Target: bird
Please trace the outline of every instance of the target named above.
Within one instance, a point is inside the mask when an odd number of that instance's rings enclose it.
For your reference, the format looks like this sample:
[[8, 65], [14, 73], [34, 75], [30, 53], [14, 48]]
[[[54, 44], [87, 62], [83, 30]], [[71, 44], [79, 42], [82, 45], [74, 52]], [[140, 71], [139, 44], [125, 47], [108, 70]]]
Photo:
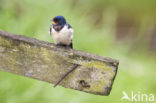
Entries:
[[53, 23], [50, 28], [50, 34], [52, 37], [54, 41], [54, 45], [55, 44], [58, 46], [62, 46], [66, 47], [73, 48], [72, 40], [73, 38], [73, 30], [70, 24], [67, 23], [65, 18], [64, 17], [59, 15], [60, 16], [56, 16], [52, 19], [50, 20], [54, 22]]

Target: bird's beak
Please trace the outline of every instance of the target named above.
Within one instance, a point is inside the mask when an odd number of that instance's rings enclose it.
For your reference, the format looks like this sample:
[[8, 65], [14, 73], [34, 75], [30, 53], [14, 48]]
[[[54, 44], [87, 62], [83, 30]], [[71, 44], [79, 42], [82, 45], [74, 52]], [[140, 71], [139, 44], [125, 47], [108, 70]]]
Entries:
[[54, 22], [54, 24], [58, 24], [58, 22], [53, 20], [56, 18], [54, 18], [50, 20]]

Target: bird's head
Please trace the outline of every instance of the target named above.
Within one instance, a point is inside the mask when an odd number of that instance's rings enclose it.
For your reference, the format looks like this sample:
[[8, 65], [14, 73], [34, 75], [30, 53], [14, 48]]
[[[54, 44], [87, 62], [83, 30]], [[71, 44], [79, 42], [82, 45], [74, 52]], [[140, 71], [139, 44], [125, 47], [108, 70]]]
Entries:
[[66, 21], [64, 17], [62, 16], [57, 16], [53, 18], [52, 21], [53, 21], [55, 25], [62, 25], [62, 26], [66, 24]]

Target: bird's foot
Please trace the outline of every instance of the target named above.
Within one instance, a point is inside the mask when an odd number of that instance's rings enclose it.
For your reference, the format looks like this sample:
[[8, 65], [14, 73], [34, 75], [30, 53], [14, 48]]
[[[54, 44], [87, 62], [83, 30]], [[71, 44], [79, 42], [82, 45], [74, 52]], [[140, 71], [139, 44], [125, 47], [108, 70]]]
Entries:
[[62, 44], [56, 44], [57, 47], [62, 47], [67, 49], [72, 48], [70, 46]]

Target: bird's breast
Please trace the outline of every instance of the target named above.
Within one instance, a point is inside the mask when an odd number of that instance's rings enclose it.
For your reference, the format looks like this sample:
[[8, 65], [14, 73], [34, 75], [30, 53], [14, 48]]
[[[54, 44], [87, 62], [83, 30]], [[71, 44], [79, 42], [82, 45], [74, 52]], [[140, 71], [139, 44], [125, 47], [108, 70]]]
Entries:
[[61, 31], [58, 32], [53, 29], [52, 32], [53, 30], [52, 36], [55, 44], [63, 44], [68, 45], [72, 42], [73, 32], [71, 28], [69, 29], [65, 26], [64, 26]]

